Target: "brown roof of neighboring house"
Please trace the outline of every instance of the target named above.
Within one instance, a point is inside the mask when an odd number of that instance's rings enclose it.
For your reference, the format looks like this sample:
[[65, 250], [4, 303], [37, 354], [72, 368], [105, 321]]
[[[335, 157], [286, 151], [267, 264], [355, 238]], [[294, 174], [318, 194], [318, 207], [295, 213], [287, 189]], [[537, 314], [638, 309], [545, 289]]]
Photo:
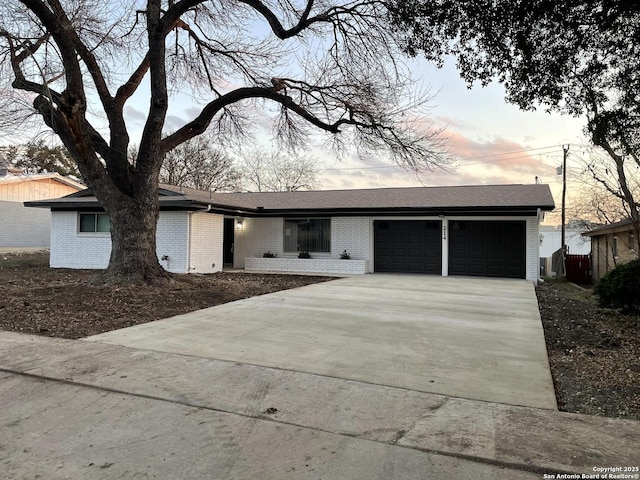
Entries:
[[[534, 185], [497, 185], [437, 187], [390, 188], [346, 190], [275, 192], [217, 193], [161, 184], [160, 204], [162, 208], [205, 208], [230, 214], [261, 215], [329, 213], [402, 212], [418, 212], [435, 214], [461, 211], [483, 213], [535, 213], [537, 209], [552, 210], [555, 205], [548, 185], [538, 184]], [[28, 206], [59, 208], [99, 206], [94, 196], [86, 191], [61, 198], [43, 201], [27, 202]]]
[[628, 231], [633, 229], [634, 227], [632, 219], [625, 219], [620, 221], [609, 224], [604, 225], [583, 233], [582, 236], [594, 236], [605, 235], [610, 233], [614, 233]]

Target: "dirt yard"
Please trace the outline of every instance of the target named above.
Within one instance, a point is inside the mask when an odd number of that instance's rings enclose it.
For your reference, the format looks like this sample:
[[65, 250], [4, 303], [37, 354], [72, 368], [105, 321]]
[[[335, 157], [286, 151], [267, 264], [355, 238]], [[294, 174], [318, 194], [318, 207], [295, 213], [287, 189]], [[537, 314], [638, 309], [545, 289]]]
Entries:
[[546, 338], [547, 348], [559, 406], [562, 411], [635, 419], [640, 420], [640, 318], [623, 315], [615, 311], [598, 308], [591, 292], [564, 282], [560, 283], [542, 283], [536, 289]]
[[232, 273], [221, 273], [209, 275], [186, 275], [176, 276], [176, 281], [168, 285], [150, 288], [90, 286], [88, 282], [94, 272], [81, 270], [53, 269], [48, 268], [48, 255], [40, 254], [0, 255], [0, 329], [64, 338], [74, 339], [161, 319], [241, 299], [329, 280], [329, 277]]
[[[40, 254], [0, 255], [0, 329], [73, 339], [147, 322], [248, 297], [329, 280], [325, 277], [232, 273], [181, 276], [172, 284], [161, 287], [100, 287], [87, 285], [92, 271], [48, 269], [48, 255]], [[640, 419], [640, 320], [597, 307], [590, 293], [566, 283], [542, 283], [537, 289], [551, 367], [560, 409], [565, 411], [606, 416]]]

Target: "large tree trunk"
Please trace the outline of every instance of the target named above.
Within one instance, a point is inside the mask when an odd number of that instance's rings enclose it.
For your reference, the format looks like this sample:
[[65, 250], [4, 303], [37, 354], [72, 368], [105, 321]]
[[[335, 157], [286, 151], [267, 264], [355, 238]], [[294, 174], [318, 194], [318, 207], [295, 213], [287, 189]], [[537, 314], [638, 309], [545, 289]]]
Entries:
[[94, 283], [121, 284], [157, 284], [168, 280], [172, 277], [159, 263], [156, 252], [156, 234], [159, 211], [158, 199], [145, 202], [125, 197], [111, 203], [108, 207], [107, 211], [110, 217], [112, 249], [108, 268], [95, 277]]

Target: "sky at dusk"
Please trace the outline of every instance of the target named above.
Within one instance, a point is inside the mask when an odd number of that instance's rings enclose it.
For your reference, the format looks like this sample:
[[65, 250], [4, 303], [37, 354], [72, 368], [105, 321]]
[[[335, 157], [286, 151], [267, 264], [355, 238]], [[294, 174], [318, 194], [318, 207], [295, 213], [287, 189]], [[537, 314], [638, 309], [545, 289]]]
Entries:
[[[584, 119], [546, 113], [542, 110], [534, 112], [524, 112], [504, 101], [504, 89], [498, 84], [469, 89], [459, 76], [452, 61], [439, 70], [425, 61], [413, 60], [410, 65], [418, 86], [423, 89], [427, 88], [434, 97], [430, 103], [430, 116], [423, 119], [425, 124], [431, 123], [435, 128], [443, 127], [449, 150], [455, 162], [455, 168], [448, 172], [423, 172], [418, 175], [393, 166], [386, 158], [359, 159], [354, 155], [345, 155], [338, 159], [333, 151], [316, 147], [308, 151], [319, 162], [319, 189], [337, 189], [485, 184], [534, 183], [536, 175], [541, 182], [549, 184], [556, 200], [556, 204], [560, 206], [561, 178], [556, 175], [556, 168], [562, 164], [562, 144], [571, 144], [574, 153], [585, 141], [582, 132]], [[255, 138], [263, 148], [272, 148], [272, 123], [266, 115], [256, 111]], [[173, 108], [167, 120], [167, 130], [177, 129], [196, 114], [196, 107], [187, 103], [183, 108]], [[128, 109], [129, 122], [141, 124], [144, 120], [144, 104], [137, 102]], [[569, 161], [569, 173], [573, 167]]]
[[[424, 61], [415, 60], [411, 64], [413, 75], [422, 89], [428, 88], [433, 98], [430, 102], [430, 116], [423, 119], [425, 124], [431, 123], [435, 128], [444, 127], [443, 135], [447, 140], [447, 147], [457, 165], [449, 172], [424, 172], [418, 175], [393, 166], [386, 158], [357, 159], [355, 155], [347, 155], [337, 158], [334, 152], [318, 145], [308, 151], [319, 162], [319, 189], [370, 188], [428, 185], [534, 183], [536, 176], [553, 187], [554, 194], [558, 192], [560, 183], [555, 170], [562, 162], [562, 144], [570, 144], [577, 147], [585, 142], [582, 133], [584, 119], [546, 113], [542, 111], [524, 112], [504, 101], [504, 91], [499, 84], [469, 89], [459, 76], [452, 62], [439, 69]], [[167, 118], [166, 131], [175, 130], [198, 113], [198, 108], [185, 100], [171, 109]], [[256, 111], [255, 116], [254, 139], [264, 148], [276, 148], [272, 143], [272, 124], [266, 113]], [[143, 94], [126, 109], [127, 119], [133, 131], [141, 127], [145, 119], [146, 98]]]
[[[442, 135], [447, 139], [447, 148], [456, 164], [449, 172], [422, 172], [417, 175], [394, 166], [384, 157], [360, 159], [354, 154], [347, 154], [337, 158], [334, 152], [321, 146], [321, 141], [309, 148], [308, 153], [318, 161], [319, 174], [317, 188], [332, 189], [489, 184], [534, 183], [537, 176], [542, 183], [549, 184], [559, 206], [561, 183], [555, 169], [562, 164], [562, 144], [571, 144], [573, 151], [585, 143], [582, 133], [584, 119], [540, 112], [524, 112], [504, 101], [504, 91], [499, 84], [469, 89], [459, 76], [451, 59], [441, 70], [423, 60], [407, 60], [418, 89], [428, 89], [433, 97], [429, 103], [429, 115], [415, 120], [437, 128], [444, 128]], [[146, 118], [149, 97], [147, 87], [143, 85], [140, 92], [132, 98], [124, 110], [133, 143], [137, 143]], [[200, 109], [186, 91], [172, 104], [165, 125], [165, 132], [175, 131], [199, 113]], [[268, 114], [257, 107], [254, 113], [254, 131], [249, 141], [253, 145], [257, 144], [266, 149], [277, 149], [272, 140], [272, 124]], [[102, 129], [103, 134], [108, 138], [108, 131]]]
[[417, 78], [430, 85], [435, 96], [432, 102], [431, 120], [435, 126], [445, 126], [444, 135], [448, 142], [448, 149], [456, 161], [456, 167], [450, 172], [425, 172], [418, 177], [398, 168], [391, 167], [386, 163], [372, 161], [367, 163], [352, 159], [339, 162], [328, 158], [325, 162], [326, 168], [322, 173], [322, 188], [361, 188], [365, 187], [478, 184], [535, 183], [536, 176], [544, 183], [550, 184], [555, 195], [561, 191], [560, 179], [556, 175], [556, 168], [562, 164], [562, 144], [570, 144], [577, 147], [585, 142], [582, 132], [584, 120], [541, 111], [533, 112], [524, 112], [504, 101], [504, 91], [498, 83], [483, 88], [479, 86], [469, 89], [459, 77], [454, 65], [450, 63], [440, 70], [424, 62], [415, 62], [417, 66], [413, 71]]

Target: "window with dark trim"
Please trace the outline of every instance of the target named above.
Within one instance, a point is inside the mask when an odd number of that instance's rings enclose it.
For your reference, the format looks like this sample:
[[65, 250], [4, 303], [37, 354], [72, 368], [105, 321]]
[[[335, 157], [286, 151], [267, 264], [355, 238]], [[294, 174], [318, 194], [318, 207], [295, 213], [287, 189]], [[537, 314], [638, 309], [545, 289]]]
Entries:
[[628, 235], [628, 250], [631, 252], [635, 252], [637, 246], [636, 241], [635, 232], [629, 230]]
[[109, 216], [105, 213], [79, 213], [79, 226], [78, 231], [81, 233], [108, 233], [110, 230], [110, 223]]
[[330, 253], [331, 249], [330, 241], [331, 237], [331, 223], [330, 219], [286, 219], [284, 223], [284, 252], [305, 252]]

